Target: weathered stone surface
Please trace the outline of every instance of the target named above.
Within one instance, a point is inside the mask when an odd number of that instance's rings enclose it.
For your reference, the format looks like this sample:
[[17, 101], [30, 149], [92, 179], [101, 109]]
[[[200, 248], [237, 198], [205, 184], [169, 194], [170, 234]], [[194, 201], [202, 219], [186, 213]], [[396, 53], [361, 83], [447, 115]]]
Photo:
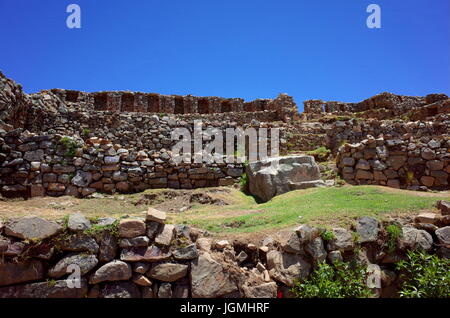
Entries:
[[175, 283], [175, 287], [173, 291], [172, 298], [189, 298], [189, 281], [185, 279], [184, 281], [183, 279]]
[[304, 256], [298, 254], [282, 253], [278, 251], [270, 251], [267, 255], [267, 264], [269, 271], [270, 277], [288, 286], [293, 286], [294, 280], [298, 279], [302, 279], [307, 277], [311, 271], [311, 265]]
[[119, 233], [120, 237], [131, 238], [139, 236], [145, 235], [146, 227], [144, 222], [140, 220], [136, 219], [122, 219], [119, 223]]
[[99, 247], [98, 258], [99, 262], [103, 262], [101, 263], [112, 261], [116, 256], [118, 248], [118, 246], [116, 238], [108, 232], [104, 232], [100, 234], [99, 234], [97, 239], [99, 243]]
[[85, 234], [78, 234], [72, 235], [66, 238], [59, 242], [59, 246], [62, 250], [75, 252], [79, 252], [86, 251], [92, 254], [96, 254], [99, 250], [99, 246], [95, 240], [91, 237]]
[[420, 213], [419, 215], [415, 217], [415, 222], [420, 223], [436, 224], [439, 220], [437, 214], [428, 212], [423, 212], [425, 213]]
[[437, 237], [440, 244], [449, 245], [450, 245], [450, 226], [446, 226], [437, 230], [436, 231], [435, 233]]
[[145, 276], [142, 274], [134, 274], [132, 279], [133, 283], [137, 284], [137, 285], [146, 287], [151, 286], [152, 286], [152, 282]]
[[[250, 193], [258, 197], [264, 201], [268, 201], [275, 196], [294, 190], [323, 185], [324, 187], [324, 182], [320, 180], [320, 170], [312, 156], [290, 156], [284, 157], [270, 158], [262, 161], [251, 163], [247, 166], [246, 170], [249, 180], [249, 189]], [[307, 183], [312, 181], [316, 183]]]
[[324, 246], [323, 241], [320, 237], [317, 237], [306, 245], [305, 247], [305, 251], [311, 256], [316, 263], [321, 263], [326, 260], [327, 256], [327, 253]]
[[159, 287], [157, 295], [158, 295], [158, 298], [172, 298], [172, 287], [170, 283], [162, 283]]
[[412, 227], [406, 226], [402, 228], [403, 237], [400, 240], [400, 244], [401, 248], [404, 248], [413, 250], [420, 249], [426, 251], [432, 249], [433, 240], [431, 235], [427, 232], [423, 230], [419, 230]]
[[100, 294], [100, 298], [141, 298], [141, 293], [137, 285], [131, 282], [116, 282], [114, 283], [108, 283], [101, 289]]
[[147, 236], [137, 236], [139, 237], [129, 238], [125, 238], [120, 240], [119, 242], [119, 246], [122, 248], [141, 247], [149, 246], [150, 240]]
[[440, 211], [442, 215], [450, 215], [450, 202], [442, 200], [438, 201], [438, 202], [437, 206]]
[[49, 270], [48, 275], [53, 278], [59, 278], [65, 275], [70, 274], [67, 270], [70, 265], [75, 265], [79, 266], [81, 275], [83, 275], [87, 273], [91, 270], [96, 266], [98, 262], [97, 258], [93, 255], [79, 254], [72, 254], [63, 258], [55, 265]]
[[149, 263], [137, 262], [138, 263], [133, 263], [133, 271], [140, 274], [144, 274], [150, 269], [150, 265]]
[[10, 236], [17, 237], [21, 239], [30, 240], [34, 239], [37, 240], [41, 240], [52, 236], [58, 233], [62, 228], [62, 227], [57, 224], [53, 222], [48, 221], [38, 217], [27, 217], [11, 221], [6, 224], [5, 229], [5, 234]]
[[195, 244], [191, 244], [191, 245], [182, 248], [176, 249], [173, 253], [174, 258], [178, 260], [189, 260], [194, 259], [198, 257], [198, 252], [196, 247]]
[[191, 290], [193, 298], [215, 298], [237, 291], [238, 287], [236, 285], [230, 278], [229, 274], [220, 263], [214, 260], [209, 253], [201, 254], [198, 259], [192, 261], [191, 266]]
[[276, 298], [277, 294], [277, 286], [275, 282], [271, 282], [255, 286], [244, 286], [243, 288], [245, 297], [248, 298]]
[[108, 263], [99, 268], [89, 279], [89, 284], [97, 284], [102, 282], [111, 281], [116, 281], [127, 280], [132, 277], [132, 270], [130, 265], [124, 262], [117, 260]]
[[171, 242], [174, 236], [174, 229], [175, 229], [174, 225], [170, 224], [165, 224], [161, 229], [161, 231], [156, 235], [155, 239], [155, 243], [159, 245], [166, 246], [170, 245]]
[[82, 214], [78, 213], [74, 213], [76, 214], [72, 214], [69, 216], [67, 225], [70, 230], [75, 231], [83, 231], [91, 228], [91, 224], [89, 220], [85, 218]]
[[166, 253], [164, 252], [156, 246], [151, 246], [149, 247], [134, 248], [128, 249], [123, 249], [119, 258], [123, 261], [132, 262], [155, 262], [168, 260], [171, 256], [171, 253]]
[[81, 279], [79, 283], [80, 283], [80, 288], [69, 288], [66, 280], [60, 280], [53, 283], [45, 282], [34, 283], [0, 288], [0, 298], [82, 298], [86, 296], [88, 291], [88, 285], [86, 279]]
[[44, 278], [44, 270], [42, 262], [38, 261], [29, 261], [31, 262], [15, 263], [0, 263], [0, 286], [4, 286], [8, 285], [17, 284], [39, 280]]
[[341, 252], [337, 250], [338, 251], [333, 251], [329, 252], [327, 258], [330, 263], [333, 264], [337, 262], [342, 262], [343, 260], [343, 258]]
[[357, 220], [356, 229], [356, 231], [358, 235], [358, 242], [360, 243], [373, 242], [377, 240], [378, 232], [378, 222], [376, 219], [369, 217], [362, 217]]
[[24, 157], [24, 159], [30, 162], [43, 161], [44, 157], [44, 152], [41, 148], [37, 150], [25, 152]]
[[327, 242], [327, 247], [328, 251], [338, 250], [342, 251], [346, 251], [351, 250], [354, 246], [354, 244], [352, 236], [350, 232], [345, 229], [341, 228], [333, 228], [332, 231], [334, 235], [333, 239]]
[[163, 225], [166, 219], [166, 213], [162, 211], [160, 211], [150, 207], [147, 212], [146, 219], [146, 221], [151, 222], [157, 222]]
[[182, 278], [186, 276], [188, 271], [188, 267], [187, 265], [171, 263], [162, 263], [164, 264], [159, 264], [151, 268], [147, 275], [152, 278], [155, 279], [166, 282], [172, 282]]
[[292, 253], [296, 254], [296, 253], [300, 254], [304, 253], [303, 247], [296, 232], [292, 232], [288, 238], [285, 242], [282, 242], [282, 247], [285, 252]]
[[83, 171], [82, 170], [78, 170], [74, 177], [72, 178], [71, 183], [74, 185], [81, 187], [87, 187], [92, 181], [92, 173]]
[[306, 224], [302, 224], [295, 230], [297, 234], [299, 240], [302, 245], [309, 242], [319, 236], [319, 230], [316, 228], [310, 227], [310, 226]]
[[4, 251], [0, 252], [4, 256], [16, 257], [22, 255], [23, 252], [25, 248], [25, 244], [21, 242], [13, 242], [13, 243], [8, 240], [4, 241], [3, 242], [3, 250]]

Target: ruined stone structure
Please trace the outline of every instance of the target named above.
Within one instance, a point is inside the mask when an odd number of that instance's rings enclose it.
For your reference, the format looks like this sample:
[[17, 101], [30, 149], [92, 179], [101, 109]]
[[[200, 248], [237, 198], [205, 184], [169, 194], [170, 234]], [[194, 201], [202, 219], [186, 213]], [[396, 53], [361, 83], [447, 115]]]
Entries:
[[[241, 164], [192, 164], [174, 165], [171, 150], [176, 141], [170, 137], [174, 128], [184, 127], [192, 133], [195, 120], [202, 120], [205, 134], [211, 140], [206, 131], [207, 126], [218, 128], [224, 136], [226, 128], [280, 128], [280, 154], [290, 154], [313, 150], [321, 146], [329, 148], [333, 155], [337, 155], [340, 146], [345, 143], [357, 144], [371, 136], [385, 140], [396, 139], [409, 140], [412, 136], [415, 141], [426, 144], [432, 140], [439, 140], [443, 149], [439, 154], [443, 167], [440, 172], [440, 181], [416, 184], [430, 188], [448, 188], [448, 183], [443, 182], [448, 164], [448, 145], [450, 134], [450, 100], [445, 94], [432, 94], [425, 97], [412, 97], [383, 93], [358, 103], [325, 102], [320, 100], [304, 101], [305, 110], [300, 116], [293, 98], [282, 93], [275, 99], [260, 99], [250, 102], [237, 98], [181, 96], [131, 92], [102, 92], [90, 93], [59, 89], [45, 90], [35, 94], [26, 95], [20, 86], [0, 73], [0, 190], [3, 195], [62, 195], [67, 194], [85, 196], [97, 191], [111, 193], [141, 191], [148, 188], [164, 187], [188, 189], [192, 188], [233, 184], [239, 179], [243, 171]], [[395, 183], [357, 178], [357, 182], [392, 185]], [[65, 140], [72, 149], [63, 149], [60, 140]], [[356, 179], [347, 173], [344, 179], [354, 183]], [[78, 184], [76, 176], [84, 175], [84, 181]], [[420, 181], [423, 176], [431, 176], [425, 172], [415, 178]]]
[[[450, 105], [448, 98], [445, 94], [431, 94], [424, 97], [417, 97], [397, 95], [388, 92], [384, 92], [358, 103], [348, 103], [335, 101], [309, 100], [304, 102], [304, 113], [308, 118], [312, 118], [328, 113], [347, 115], [356, 113], [360, 116], [366, 118], [386, 119], [406, 115], [414, 116], [418, 119], [423, 119], [427, 117], [436, 115], [440, 113], [448, 113]], [[423, 113], [421, 117], [414, 113], [418, 111]], [[423, 112], [423, 107], [428, 110]]]

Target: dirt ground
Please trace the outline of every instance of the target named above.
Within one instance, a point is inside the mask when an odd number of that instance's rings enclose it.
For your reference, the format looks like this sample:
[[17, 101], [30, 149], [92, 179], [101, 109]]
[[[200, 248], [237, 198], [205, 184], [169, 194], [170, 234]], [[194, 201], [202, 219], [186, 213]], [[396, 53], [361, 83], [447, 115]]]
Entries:
[[[105, 216], [120, 217], [127, 215], [133, 217], [144, 217], [149, 206], [168, 213], [168, 221], [174, 221], [185, 212], [199, 211], [198, 217], [209, 219], [233, 217], [262, 212], [257, 209], [233, 209], [233, 204], [239, 203], [239, 190], [231, 187], [217, 187], [215, 188], [188, 190], [176, 190], [166, 189], [148, 190], [142, 193], [123, 195], [97, 195], [93, 198], [87, 199], [80, 199], [68, 196], [60, 197], [43, 197], [28, 199], [0, 199], [0, 220], [29, 216], [37, 216], [49, 219], [60, 219], [72, 213], [79, 212], [92, 219]], [[219, 238], [247, 240], [248, 242], [257, 243], [268, 236], [281, 237], [293, 228], [289, 227], [256, 231], [249, 233], [211, 233], [212, 236]], [[427, 192], [414, 192], [416, 196], [433, 197], [441, 197], [446, 193], [450, 198], [450, 191], [437, 193]], [[336, 225], [349, 222], [343, 216], [332, 221]], [[311, 225], [322, 225], [331, 221], [317, 218]], [[406, 191], [392, 188], [383, 188], [393, 193], [398, 193]], [[391, 217], [398, 217], [394, 213]], [[225, 208], [230, 205], [230, 209]]]

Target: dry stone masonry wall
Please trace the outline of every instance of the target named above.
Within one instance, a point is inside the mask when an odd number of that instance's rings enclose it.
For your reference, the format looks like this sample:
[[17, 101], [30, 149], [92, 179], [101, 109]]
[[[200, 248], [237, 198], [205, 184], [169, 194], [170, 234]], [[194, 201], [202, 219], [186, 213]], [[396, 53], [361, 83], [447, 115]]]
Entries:
[[[26, 193], [33, 195], [88, 194], [95, 190], [106, 192], [129, 192], [156, 187], [191, 188], [216, 185], [228, 185], [237, 180], [242, 169], [241, 165], [173, 165], [170, 151], [175, 142], [170, 138], [173, 128], [184, 127], [192, 131], [195, 120], [202, 120], [204, 128], [211, 127], [219, 128], [223, 132], [228, 128], [280, 128], [280, 154], [292, 154], [313, 150], [322, 146], [330, 149], [335, 156], [343, 143], [359, 143], [371, 136], [385, 140], [411, 138], [425, 144], [432, 140], [441, 140], [442, 147], [447, 149], [450, 127], [450, 100], [445, 94], [431, 94], [424, 97], [413, 97], [384, 93], [372, 97], [359, 103], [325, 102], [320, 100], [304, 101], [304, 113], [299, 116], [293, 97], [281, 93], [276, 99], [260, 99], [250, 102], [238, 98], [200, 97], [131, 92], [102, 92], [88, 93], [70, 90], [54, 89], [28, 95], [23, 92], [21, 86], [0, 73], [0, 141], [2, 149], [0, 155], [0, 185], [3, 194]], [[394, 174], [384, 177], [377, 172], [368, 171], [382, 179], [356, 178], [356, 162], [354, 167], [346, 167], [344, 178], [354, 183], [367, 183], [391, 185], [415, 189], [419, 186], [442, 189], [449, 186], [443, 180], [447, 172], [447, 156], [442, 152], [437, 155], [443, 157], [444, 168], [440, 170], [429, 170], [426, 162], [407, 165]], [[59, 140], [67, 140], [66, 136], [74, 138], [79, 146], [69, 152], [58, 146]], [[407, 162], [412, 162], [415, 154], [407, 149]], [[85, 182], [77, 182], [81, 173], [88, 176]], [[414, 177], [406, 183], [405, 172], [407, 177], [414, 173]], [[350, 168], [355, 168], [355, 177], [350, 172]]]
[[161, 147], [156, 150], [131, 150], [124, 148], [119, 144], [113, 144], [109, 140], [92, 137], [85, 140], [66, 137], [56, 134], [40, 135], [24, 132], [20, 128], [6, 132], [0, 132], [0, 142], [2, 149], [0, 155], [1, 193], [5, 196], [21, 196], [25, 197], [70, 195], [75, 196], [87, 196], [95, 192], [114, 193], [114, 192], [127, 193], [141, 191], [152, 188], [162, 188], [189, 189], [202, 187], [232, 185], [243, 173], [242, 164], [174, 164], [168, 146], [171, 142], [170, 137], [153, 138], [153, 142]]
[[[149, 208], [145, 219], [133, 218], [103, 218], [90, 220], [79, 214], [71, 214], [63, 220], [50, 221], [32, 216], [0, 222], [0, 298], [217, 298], [259, 298], [292, 297], [290, 290], [296, 280], [307, 278], [319, 262], [355, 261], [370, 269], [371, 275], [368, 284], [374, 281], [380, 283], [371, 287], [375, 297], [394, 297], [398, 288], [398, 274], [395, 269], [395, 262], [404, 259], [407, 250], [424, 250], [442, 257], [450, 258], [450, 203], [441, 201], [438, 205], [442, 212], [421, 214], [414, 219], [400, 219], [385, 223], [369, 217], [362, 217], [355, 220], [355, 229], [332, 228], [333, 238], [322, 239], [324, 230], [303, 224], [293, 230], [280, 240], [268, 237], [256, 245], [242, 240], [228, 241], [211, 239], [206, 232], [183, 225], [167, 224], [165, 212]], [[386, 245], [387, 235], [385, 229], [388, 224], [398, 224], [403, 236], [396, 240], [394, 250]], [[79, 269], [80, 276], [73, 275]]]
[[368, 184], [385, 185], [396, 188], [405, 188], [410, 190], [449, 189], [450, 175], [450, 138], [442, 136], [414, 138], [412, 134], [407, 133], [400, 138], [391, 139], [370, 137], [356, 144], [345, 144], [338, 149], [337, 160], [339, 170], [343, 178], [351, 184]]

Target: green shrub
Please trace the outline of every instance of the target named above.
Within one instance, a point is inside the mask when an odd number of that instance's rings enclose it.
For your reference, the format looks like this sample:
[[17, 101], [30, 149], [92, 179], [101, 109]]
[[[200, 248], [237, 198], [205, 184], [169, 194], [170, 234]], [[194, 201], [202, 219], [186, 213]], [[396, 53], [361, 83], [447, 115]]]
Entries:
[[248, 175], [245, 173], [243, 173], [240, 177], [239, 182], [240, 186], [240, 190], [243, 192], [248, 192], [249, 182]]
[[400, 273], [400, 289], [399, 293], [400, 297], [409, 298], [450, 298], [450, 260], [446, 259], [442, 259], [435, 255], [431, 255], [421, 251], [407, 251], [407, 259], [401, 261], [396, 264], [396, 268]]
[[112, 223], [113, 224], [101, 226], [103, 225], [101, 225], [93, 224], [90, 229], [84, 231], [85, 234], [91, 236], [96, 236], [104, 232], [108, 232], [113, 236], [117, 238], [119, 237], [119, 227], [118, 229], [119, 224], [119, 220], [117, 220]]
[[327, 159], [331, 152], [332, 151], [323, 146], [320, 147], [316, 148], [315, 150], [309, 151], [308, 150], [307, 155], [315, 156], [313, 157], [318, 160], [323, 161], [327, 160]]
[[392, 225], [387, 226], [386, 230], [388, 234], [388, 240], [386, 243], [388, 248], [388, 252], [390, 253], [394, 252], [397, 247], [397, 242], [400, 237], [402, 237], [402, 229], [399, 225], [395, 224], [390, 224]]
[[69, 137], [65, 136], [60, 139], [59, 144], [63, 146], [63, 147], [66, 151], [65, 156], [70, 157], [74, 157], [76, 153], [76, 149], [79, 147], [78, 143]]
[[303, 298], [353, 298], [370, 297], [372, 294], [370, 290], [366, 285], [366, 269], [360, 265], [341, 262], [334, 263], [334, 266], [329, 265], [324, 262], [318, 265], [318, 267], [307, 279], [302, 282], [296, 282], [294, 286], [291, 290], [296, 297]]
[[335, 237], [335, 236], [333, 232], [328, 230], [326, 230], [321, 233], [321, 238], [325, 241], [330, 241], [336, 238]]
[[92, 131], [88, 128], [84, 128], [82, 132], [82, 133], [84, 136], [88, 136], [91, 132]]

